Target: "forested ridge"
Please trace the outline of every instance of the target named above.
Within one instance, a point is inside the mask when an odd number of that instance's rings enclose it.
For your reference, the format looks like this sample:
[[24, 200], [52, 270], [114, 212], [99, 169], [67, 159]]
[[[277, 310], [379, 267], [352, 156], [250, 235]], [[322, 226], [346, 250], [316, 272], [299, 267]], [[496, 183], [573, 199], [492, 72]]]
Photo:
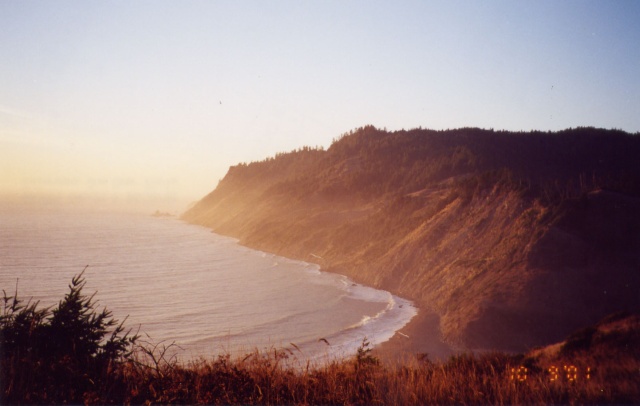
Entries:
[[345, 274], [358, 281], [413, 299], [419, 307], [437, 312], [445, 341], [463, 348], [489, 348], [521, 350], [560, 339], [568, 333], [618, 310], [639, 311], [640, 303], [640, 135], [614, 130], [579, 128], [555, 132], [509, 132], [468, 128], [440, 131], [418, 129], [390, 132], [367, 126], [340, 136], [327, 150], [306, 147], [265, 160], [231, 167], [215, 189], [182, 216], [185, 220], [212, 228], [215, 232], [236, 237], [245, 245], [286, 256], [320, 263], [324, 270]]

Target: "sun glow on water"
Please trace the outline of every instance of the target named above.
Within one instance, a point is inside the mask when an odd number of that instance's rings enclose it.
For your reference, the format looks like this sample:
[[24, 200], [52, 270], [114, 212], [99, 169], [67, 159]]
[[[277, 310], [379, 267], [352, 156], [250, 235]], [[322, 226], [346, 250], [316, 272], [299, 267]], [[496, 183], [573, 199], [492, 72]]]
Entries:
[[[416, 314], [408, 302], [384, 292], [351, 283], [343, 276], [321, 272], [316, 265], [290, 260], [239, 246], [233, 239], [216, 235], [204, 228], [186, 224], [174, 219], [129, 214], [43, 212], [0, 214], [0, 286], [12, 293], [19, 278], [18, 292], [21, 297], [40, 300], [43, 306], [54, 304], [65, 294], [70, 278], [89, 265], [85, 272], [87, 294], [96, 291], [99, 304], [113, 311], [115, 317], [122, 320], [128, 315], [127, 326], [150, 336], [154, 342], [174, 342], [184, 350], [181, 356], [187, 359], [194, 356], [286, 346], [294, 342], [309, 358], [332, 355], [352, 355], [365, 336], [373, 343], [387, 340]], [[331, 346], [317, 341], [324, 337]]]

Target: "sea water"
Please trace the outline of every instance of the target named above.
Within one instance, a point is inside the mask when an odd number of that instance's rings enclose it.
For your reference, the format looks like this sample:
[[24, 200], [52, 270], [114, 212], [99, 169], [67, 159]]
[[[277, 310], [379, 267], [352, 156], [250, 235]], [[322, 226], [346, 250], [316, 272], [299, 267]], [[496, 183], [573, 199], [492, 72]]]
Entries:
[[410, 302], [383, 291], [356, 284], [342, 275], [321, 272], [318, 265], [289, 259], [246, 248], [233, 239], [215, 234], [203, 227], [185, 223], [174, 218], [158, 218], [146, 215], [98, 212], [30, 209], [14, 209], [0, 210], [0, 287], [11, 296], [17, 288], [19, 297], [39, 301], [41, 307], [52, 306], [65, 296], [72, 277], [83, 271], [86, 281], [85, 294], [96, 294], [99, 308], [107, 307], [116, 319], [122, 320], [145, 340], [166, 345], [174, 343], [180, 348], [178, 356], [182, 360], [223, 354], [240, 355], [247, 352], [287, 348], [300, 359], [319, 360], [353, 355], [365, 337], [373, 345], [386, 341], [417, 313]]

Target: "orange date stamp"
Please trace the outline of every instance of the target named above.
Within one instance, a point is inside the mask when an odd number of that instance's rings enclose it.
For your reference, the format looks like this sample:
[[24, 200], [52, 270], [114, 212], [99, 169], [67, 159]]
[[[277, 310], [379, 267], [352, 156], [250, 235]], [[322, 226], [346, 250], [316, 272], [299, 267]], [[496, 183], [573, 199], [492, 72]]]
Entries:
[[[592, 376], [592, 371], [591, 367], [579, 368], [573, 365], [564, 365], [560, 367], [552, 365], [545, 370], [549, 382], [567, 382], [571, 383], [583, 380], [590, 380]], [[517, 382], [525, 382], [531, 374], [528, 367], [523, 366], [510, 368], [510, 375], [509, 373], [510, 380]]]

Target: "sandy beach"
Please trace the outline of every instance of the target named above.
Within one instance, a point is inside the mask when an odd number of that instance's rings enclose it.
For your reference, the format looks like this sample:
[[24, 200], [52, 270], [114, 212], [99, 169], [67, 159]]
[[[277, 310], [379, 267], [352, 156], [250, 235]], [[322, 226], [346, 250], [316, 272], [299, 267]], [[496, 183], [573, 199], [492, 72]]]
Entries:
[[432, 312], [427, 311], [423, 309], [419, 309], [418, 314], [405, 326], [401, 329], [389, 340], [379, 345], [374, 348], [374, 355], [380, 359], [383, 363], [392, 365], [401, 362], [416, 358], [418, 354], [427, 354], [430, 360], [443, 360], [454, 354], [454, 350], [446, 344], [441, 341], [439, 325], [439, 316]]

